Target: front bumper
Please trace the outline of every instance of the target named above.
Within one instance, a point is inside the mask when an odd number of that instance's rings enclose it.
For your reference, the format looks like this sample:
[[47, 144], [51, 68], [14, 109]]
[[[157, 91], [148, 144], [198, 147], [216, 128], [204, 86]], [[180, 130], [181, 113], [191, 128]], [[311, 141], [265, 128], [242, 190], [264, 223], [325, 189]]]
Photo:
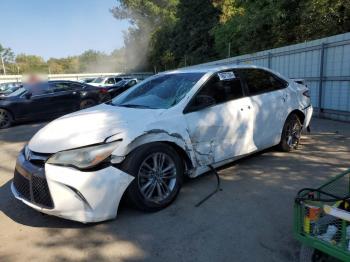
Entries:
[[[22, 152], [17, 159], [14, 182], [12, 183], [11, 188], [13, 195], [27, 205], [43, 213], [85, 223], [102, 221], [115, 218], [116, 216], [120, 200], [124, 192], [134, 178], [126, 173], [112, 166], [107, 167], [96, 171], [83, 172], [71, 167], [65, 167], [49, 164], [39, 167], [26, 160]], [[47, 189], [43, 186], [38, 187], [36, 182], [40, 177], [42, 184], [47, 184]], [[18, 183], [19, 180], [24, 183]]]

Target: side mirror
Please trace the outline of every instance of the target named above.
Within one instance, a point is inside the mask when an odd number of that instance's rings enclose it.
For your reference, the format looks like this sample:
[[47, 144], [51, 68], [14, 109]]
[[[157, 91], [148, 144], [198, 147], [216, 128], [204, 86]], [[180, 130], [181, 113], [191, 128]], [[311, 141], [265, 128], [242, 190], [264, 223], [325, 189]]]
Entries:
[[24, 96], [26, 99], [30, 99], [32, 97], [32, 93], [28, 91], [28, 92], [25, 93]]
[[193, 106], [191, 111], [198, 110], [200, 110], [208, 107], [211, 106], [215, 105], [216, 103], [215, 99], [210, 96], [204, 95], [198, 95], [195, 99]]

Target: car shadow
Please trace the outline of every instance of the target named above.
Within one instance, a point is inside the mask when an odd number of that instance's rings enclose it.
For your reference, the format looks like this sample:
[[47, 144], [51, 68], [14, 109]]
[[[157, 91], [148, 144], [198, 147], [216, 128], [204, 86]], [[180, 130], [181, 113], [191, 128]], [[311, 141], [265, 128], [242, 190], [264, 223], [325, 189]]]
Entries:
[[29, 140], [35, 133], [45, 125], [48, 123], [46, 122], [29, 122], [25, 123], [17, 124], [9, 128], [0, 130], [0, 142], [25, 142]]

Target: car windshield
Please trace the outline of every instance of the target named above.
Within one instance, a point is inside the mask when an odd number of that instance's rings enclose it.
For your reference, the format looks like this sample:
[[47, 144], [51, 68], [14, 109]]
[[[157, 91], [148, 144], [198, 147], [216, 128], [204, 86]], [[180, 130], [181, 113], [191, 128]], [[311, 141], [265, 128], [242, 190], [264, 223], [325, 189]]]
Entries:
[[175, 105], [183, 99], [183, 98], [188, 92], [199, 80], [205, 73], [175, 73], [173, 74], [165, 74], [153, 77], [152, 79], [141, 82], [119, 96], [112, 100], [112, 105], [124, 107], [144, 108], [159, 109], [166, 109]]
[[105, 78], [99, 77], [95, 79], [91, 82], [94, 83], [102, 83], [103, 82]]
[[19, 83], [3, 83], [5, 84], [0, 84], [0, 95], [3, 96], [7, 96], [12, 93], [19, 89], [21, 86], [21, 84]]
[[24, 87], [17, 87], [16, 89], [11, 92], [7, 93], [1, 93], [0, 96], [13, 97], [21, 95], [27, 91]]

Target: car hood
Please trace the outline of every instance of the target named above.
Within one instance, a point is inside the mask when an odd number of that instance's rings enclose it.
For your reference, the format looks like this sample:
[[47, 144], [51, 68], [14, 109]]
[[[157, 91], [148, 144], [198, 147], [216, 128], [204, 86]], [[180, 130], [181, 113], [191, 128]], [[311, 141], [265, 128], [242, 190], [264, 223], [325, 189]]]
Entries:
[[104, 142], [109, 137], [118, 134], [127, 132], [127, 128], [132, 128], [132, 125], [140, 124], [140, 118], [146, 124], [154, 121], [159, 114], [159, 110], [144, 109], [140, 109], [120, 107], [104, 104], [66, 115], [51, 122], [37, 132], [29, 142], [29, 149], [35, 152], [42, 153], [55, 153], [59, 151], [71, 149]]

